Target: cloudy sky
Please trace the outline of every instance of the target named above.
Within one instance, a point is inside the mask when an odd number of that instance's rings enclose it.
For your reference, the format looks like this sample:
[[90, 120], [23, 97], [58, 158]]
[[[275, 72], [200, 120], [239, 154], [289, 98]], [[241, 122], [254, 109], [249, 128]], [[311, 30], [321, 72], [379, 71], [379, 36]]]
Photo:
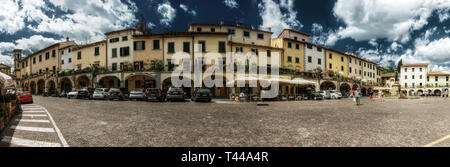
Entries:
[[12, 50], [18, 48], [24, 49], [24, 56], [58, 41], [64, 40], [67, 36], [81, 44], [98, 41], [104, 39], [103, 33], [119, 29], [133, 27], [140, 15], [145, 15], [154, 33], [173, 31], [186, 31], [190, 23], [217, 23], [222, 19], [230, 23], [238, 21], [247, 25], [253, 25], [264, 29], [271, 28], [275, 36], [284, 28], [290, 28], [311, 34], [313, 42], [342, 51], [353, 51], [362, 57], [386, 66], [394, 64], [402, 57], [404, 63], [430, 63], [433, 71], [450, 71], [450, 0], [324, 0], [176, 0], [3, 0], [0, 9], [0, 63], [13, 65]]

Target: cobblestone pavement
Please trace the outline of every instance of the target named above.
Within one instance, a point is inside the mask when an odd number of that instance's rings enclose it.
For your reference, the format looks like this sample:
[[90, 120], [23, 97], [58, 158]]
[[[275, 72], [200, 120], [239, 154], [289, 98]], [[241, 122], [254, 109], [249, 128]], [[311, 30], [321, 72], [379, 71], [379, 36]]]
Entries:
[[[254, 103], [241, 103], [229, 102], [220, 100], [215, 103], [176, 102], [170, 103], [127, 101], [116, 101], [82, 100], [35, 96], [35, 103], [44, 107], [50, 112], [69, 146], [184, 146], [188, 147], [205, 146], [270, 146], [279, 147], [294, 146], [356, 146], [360, 147], [373, 146], [424, 146], [450, 134], [450, 112], [448, 108], [450, 101], [437, 98], [425, 98], [413, 100], [387, 100], [383, 102], [362, 98], [362, 106], [356, 106], [351, 99], [315, 101], [283, 102], [268, 102], [269, 106], [258, 106]], [[450, 139], [435, 144], [432, 146], [450, 146]], [[57, 137], [49, 141], [57, 143]]]

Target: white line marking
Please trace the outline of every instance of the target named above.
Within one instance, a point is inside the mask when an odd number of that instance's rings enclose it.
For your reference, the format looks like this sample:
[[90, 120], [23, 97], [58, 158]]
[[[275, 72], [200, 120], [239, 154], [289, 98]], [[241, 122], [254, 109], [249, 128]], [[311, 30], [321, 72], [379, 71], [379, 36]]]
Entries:
[[4, 136], [4, 137], [2, 140], [2, 142], [18, 145], [22, 146], [33, 147], [61, 147], [61, 144], [57, 143], [47, 142], [39, 141], [24, 139], [13, 137], [8, 136]]
[[10, 129], [21, 130], [27, 131], [42, 132], [55, 132], [53, 128], [48, 128], [36, 127], [20, 126], [16, 126], [14, 125], [10, 127]]
[[45, 111], [41, 110], [43, 111], [29, 111], [25, 110], [21, 113], [45, 113]]
[[16, 121], [23, 122], [27, 122], [42, 123], [50, 123], [50, 121], [48, 120], [44, 120], [30, 119], [16, 119]]
[[47, 117], [47, 115], [45, 114], [22, 114], [17, 116], [33, 117]]
[[43, 108], [48, 115], [50, 119], [50, 120], [54, 126], [56, 133], [57, 133], [60, 140], [64, 148], [65, 147], [69, 147], [68, 143], [67, 143], [59, 129], [56, 125], [56, 124], [52, 117], [46, 108], [43, 107]]

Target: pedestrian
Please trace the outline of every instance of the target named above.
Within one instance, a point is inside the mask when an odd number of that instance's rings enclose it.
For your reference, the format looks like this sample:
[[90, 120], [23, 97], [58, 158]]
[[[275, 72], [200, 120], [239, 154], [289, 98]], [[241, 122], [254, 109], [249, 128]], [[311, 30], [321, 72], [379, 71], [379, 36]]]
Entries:
[[241, 92], [239, 96], [239, 98], [241, 101], [245, 101], [245, 96], [244, 92]]
[[382, 101], [383, 103], [383, 98], [384, 94], [383, 93], [380, 89], [378, 93], [378, 95], [381, 103]]
[[357, 88], [357, 89], [354, 93], [356, 104], [356, 105], [360, 105], [360, 100], [361, 94], [359, 88]]
[[373, 90], [369, 90], [369, 96], [372, 101], [373, 98], [373, 94], [374, 94]]

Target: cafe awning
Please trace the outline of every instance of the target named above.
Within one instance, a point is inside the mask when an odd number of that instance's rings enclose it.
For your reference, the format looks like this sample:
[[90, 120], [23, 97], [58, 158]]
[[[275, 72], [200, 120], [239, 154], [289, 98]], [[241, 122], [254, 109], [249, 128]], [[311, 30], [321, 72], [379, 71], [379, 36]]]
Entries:
[[3, 88], [12, 87], [16, 87], [16, 83], [14, 81], [11, 76], [8, 75], [1, 72], [0, 73], [0, 82], [3, 86]]
[[313, 82], [302, 78], [296, 78], [290, 81], [292, 83], [290, 84], [299, 85], [315, 85], [316, 83], [317, 82]]

